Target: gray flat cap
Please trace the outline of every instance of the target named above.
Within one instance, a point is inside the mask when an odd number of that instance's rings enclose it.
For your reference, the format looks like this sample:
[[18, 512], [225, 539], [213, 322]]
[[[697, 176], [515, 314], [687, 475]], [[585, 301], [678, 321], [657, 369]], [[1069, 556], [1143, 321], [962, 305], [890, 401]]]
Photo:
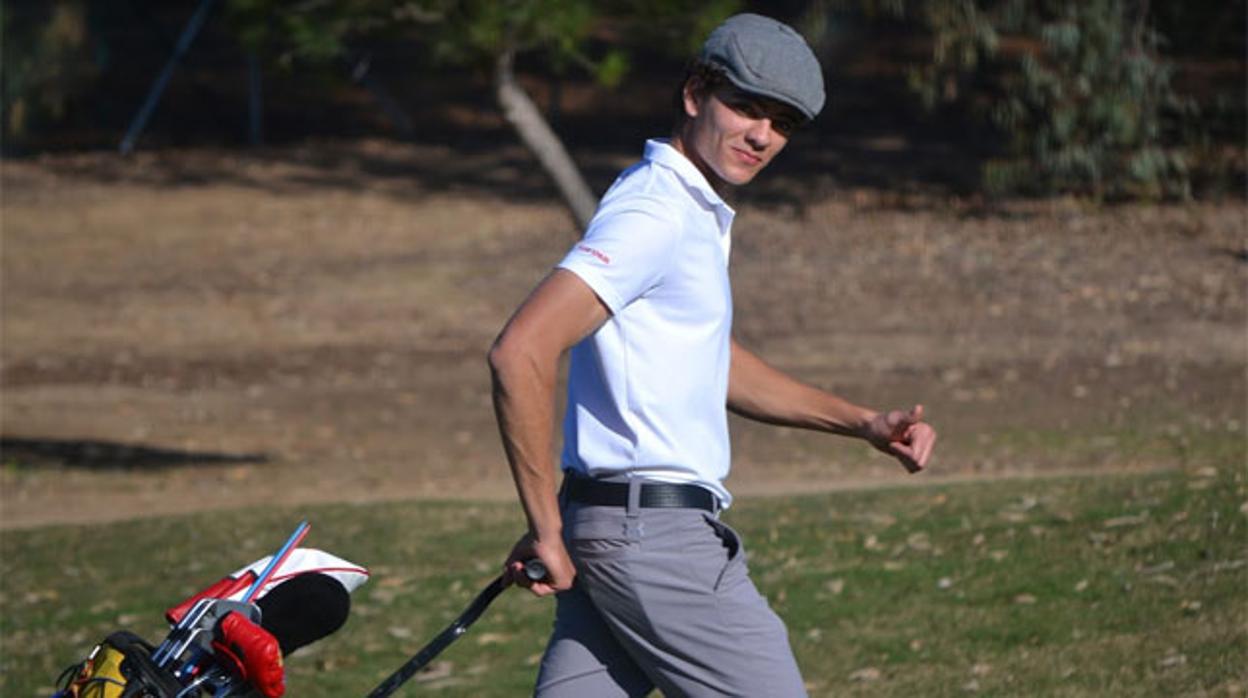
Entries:
[[795, 108], [811, 120], [821, 111], [825, 101], [824, 82], [819, 62], [802, 36], [785, 23], [756, 14], [744, 13], [730, 17], [709, 35], [700, 54], [700, 60], [722, 68], [731, 82], [743, 91], [775, 99]]

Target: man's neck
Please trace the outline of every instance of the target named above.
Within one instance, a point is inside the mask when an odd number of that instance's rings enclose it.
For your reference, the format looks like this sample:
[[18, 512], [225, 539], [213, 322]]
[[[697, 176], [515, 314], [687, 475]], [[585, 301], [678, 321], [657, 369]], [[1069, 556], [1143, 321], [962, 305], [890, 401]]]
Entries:
[[698, 156], [695, 149], [688, 145], [683, 133], [683, 128], [677, 127], [671, 135], [669, 144], [691, 162], [698, 171], [702, 173], [713, 191], [723, 198], [729, 185], [718, 177], [714, 171]]

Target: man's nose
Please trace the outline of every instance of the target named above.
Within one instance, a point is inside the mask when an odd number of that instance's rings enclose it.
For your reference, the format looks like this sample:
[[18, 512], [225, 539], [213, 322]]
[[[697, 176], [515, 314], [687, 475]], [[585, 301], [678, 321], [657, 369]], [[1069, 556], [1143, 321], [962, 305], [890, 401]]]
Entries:
[[769, 145], [772, 132], [772, 128], [771, 119], [766, 117], [754, 119], [745, 134], [748, 143], [753, 147], [760, 150], [764, 149]]

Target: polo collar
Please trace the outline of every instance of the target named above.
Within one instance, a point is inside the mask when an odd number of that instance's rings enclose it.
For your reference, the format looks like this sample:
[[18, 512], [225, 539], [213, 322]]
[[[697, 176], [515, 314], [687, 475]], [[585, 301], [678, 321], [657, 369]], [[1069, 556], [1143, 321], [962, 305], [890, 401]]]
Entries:
[[703, 198], [707, 205], [717, 210], [717, 217], [723, 222], [731, 221], [736, 213], [713, 189], [706, 178], [687, 157], [674, 148], [666, 138], [647, 139], [644, 151], [644, 158], [671, 169], [687, 187], [695, 191]]

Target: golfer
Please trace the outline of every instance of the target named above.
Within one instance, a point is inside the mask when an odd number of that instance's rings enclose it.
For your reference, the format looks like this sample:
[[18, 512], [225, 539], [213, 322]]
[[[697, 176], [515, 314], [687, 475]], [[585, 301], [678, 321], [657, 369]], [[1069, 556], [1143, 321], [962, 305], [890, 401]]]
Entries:
[[[724, 484], [730, 468], [727, 410], [764, 422], [863, 438], [914, 473], [924, 468], [936, 438], [919, 405], [907, 410], [875, 412], [788, 377], [733, 341], [728, 263], [734, 210], [721, 198], [728, 187], [746, 185], [783, 149], [794, 130], [817, 115], [825, 101], [821, 66], [803, 39], [791, 27], [760, 15], [734, 15], [711, 33], [678, 90], [676, 124], [670, 138], [647, 141], [642, 160], [622, 173], [603, 198], [584, 236], [513, 314], [490, 351], [496, 419], [529, 527], [506, 559], [506, 577], [540, 595], [557, 594], [556, 622], [537, 677], [536, 694], [543, 697], [642, 696], [657, 688], [667, 696], [805, 696], [784, 625], [750, 581], [741, 539], [717, 518], [733, 499]], [[552, 460], [558, 360], [571, 349], [561, 462]], [[522, 571], [522, 561], [535, 556], [545, 564], [549, 576], [534, 583]]]

